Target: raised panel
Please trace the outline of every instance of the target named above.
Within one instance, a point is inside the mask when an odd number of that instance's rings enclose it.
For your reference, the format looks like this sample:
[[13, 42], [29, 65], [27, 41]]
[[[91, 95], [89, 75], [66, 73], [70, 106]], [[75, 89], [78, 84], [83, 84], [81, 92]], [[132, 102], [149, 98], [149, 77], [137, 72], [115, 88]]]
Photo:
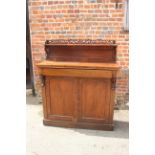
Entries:
[[49, 85], [50, 99], [50, 112], [48, 117], [51, 119], [58, 120], [73, 120], [75, 116], [75, 108], [77, 100], [76, 83], [76, 79], [70, 78], [66, 78], [60, 77], [62, 78], [56, 77], [51, 77], [49, 81]]
[[94, 122], [107, 122], [109, 117], [110, 96], [110, 80], [108, 79], [81, 79], [80, 82], [80, 116], [79, 120], [81, 121]]

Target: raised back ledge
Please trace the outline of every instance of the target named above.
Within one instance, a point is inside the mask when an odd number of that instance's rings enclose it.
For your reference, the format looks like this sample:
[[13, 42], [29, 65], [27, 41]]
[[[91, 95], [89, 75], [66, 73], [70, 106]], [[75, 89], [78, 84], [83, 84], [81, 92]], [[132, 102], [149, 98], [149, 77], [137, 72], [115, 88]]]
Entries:
[[91, 70], [95, 69], [96, 71], [96, 69], [101, 70], [99, 69], [104, 70], [102, 69], [107, 70], [119, 70], [120, 68], [120, 66], [116, 63], [97, 63], [81, 62], [68, 62], [54, 61], [44, 60], [44, 61], [37, 64], [38, 67], [41, 68], [57, 68], [74, 69], [72, 68], [77, 69], [93, 69]]
[[45, 45], [46, 56], [46, 60], [57, 61], [65, 61], [80, 62], [104, 62], [108, 63], [112, 62], [115, 63], [116, 61], [116, 47], [115, 40], [103, 40], [99, 39], [95, 40], [88, 40], [90, 39], [84, 40], [80, 40], [75, 39], [65, 40], [58, 39], [56, 40], [46, 40]]
[[45, 45], [50, 46], [57, 46], [55, 45], [60, 46], [103, 46], [108, 47], [108, 46], [112, 47], [116, 47], [117, 45], [115, 41], [116, 40], [105, 40], [99, 39], [95, 40], [85, 39], [87, 40], [77, 39], [71, 39], [67, 40], [58, 39], [54, 40], [47, 40], [45, 41]]

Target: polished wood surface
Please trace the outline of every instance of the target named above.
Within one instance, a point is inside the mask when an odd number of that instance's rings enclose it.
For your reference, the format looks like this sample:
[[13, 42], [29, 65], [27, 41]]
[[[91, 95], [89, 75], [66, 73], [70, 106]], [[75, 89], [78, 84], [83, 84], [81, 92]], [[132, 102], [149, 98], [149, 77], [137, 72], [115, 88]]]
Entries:
[[71, 39], [73, 40], [47, 40], [45, 43], [45, 49], [47, 57], [46, 58], [47, 60], [58, 61], [63, 61], [76, 62], [74, 61], [83, 62], [102, 62], [110, 63], [108, 62], [114, 63], [116, 60], [116, 47], [117, 47], [114, 40], [99, 40], [101, 39], [95, 40], [75, 40]]
[[47, 55], [47, 60], [62, 61], [71, 61], [76, 62], [74, 61], [83, 62], [115, 62], [116, 53], [115, 51], [115, 47], [109, 47], [105, 48], [104, 46], [69, 46], [48, 46], [46, 47]]
[[[42, 77], [43, 106], [44, 112], [44, 119], [43, 123], [46, 125], [60, 126], [65, 127], [70, 127], [85, 128], [107, 130], [113, 130], [113, 108], [115, 93], [115, 87], [117, 71], [119, 68], [115, 61], [116, 54], [116, 46], [109, 45], [109, 46], [106, 45], [102, 47], [98, 44], [92, 48], [92, 46], [87, 44], [82, 44], [82, 46], [76, 43], [80, 42], [74, 42], [74, 44], [60, 45], [56, 44], [55, 46], [51, 43], [45, 45], [46, 49], [48, 45], [48, 50], [51, 49], [47, 53], [47, 60], [46, 60], [36, 65], [39, 67], [39, 72]], [[62, 59], [54, 59], [61, 56], [67, 57], [66, 61], [62, 61]], [[87, 54], [89, 50], [92, 55]], [[113, 56], [109, 53], [115, 53]], [[95, 59], [86, 59], [91, 57]], [[107, 52], [109, 54], [104, 54]]]
[[53, 69], [42, 68], [39, 72], [41, 72], [39, 73], [45, 76], [65, 76], [67, 75], [69, 77], [80, 77], [93, 78], [93, 77], [99, 78], [103, 77], [101, 78], [111, 78], [112, 76], [112, 72], [107, 70], [93, 70], [77, 69], [57, 69], [53, 68], [55, 69], [51, 68]]
[[76, 79], [72, 78], [59, 78], [47, 77], [48, 82], [49, 86], [50, 96], [50, 109], [49, 118], [52, 119], [57, 120], [55, 119], [62, 120], [73, 120], [75, 116], [75, 107], [77, 95], [76, 89], [77, 85], [76, 83]]
[[70, 62], [56, 61], [52, 61], [44, 60], [46, 61], [41, 61], [43, 62], [36, 64], [40, 67], [38, 68], [69, 68], [84, 69], [88, 69], [86, 70], [93, 69], [99, 69], [114, 70], [118, 70], [119, 68], [118, 64], [114, 63], [96, 63], [80, 62]]
[[80, 82], [79, 86], [80, 88], [79, 92], [80, 94], [80, 102], [79, 100], [80, 108], [80, 121], [89, 122], [104, 123], [108, 123], [109, 115], [109, 104], [106, 103], [109, 103], [110, 96], [110, 80], [108, 79], [81, 79]]

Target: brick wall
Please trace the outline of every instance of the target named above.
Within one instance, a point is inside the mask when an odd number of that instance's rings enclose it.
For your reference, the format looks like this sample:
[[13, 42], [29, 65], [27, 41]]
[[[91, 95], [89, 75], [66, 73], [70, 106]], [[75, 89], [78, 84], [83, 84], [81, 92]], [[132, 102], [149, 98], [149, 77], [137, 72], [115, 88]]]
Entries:
[[44, 43], [46, 39], [110, 39], [115, 40], [118, 45], [117, 52], [117, 61], [122, 67], [117, 80], [117, 92], [116, 101], [117, 105], [124, 105], [128, 100], [128, 57], [129, 59], [128, 50], [128, 32], [123, 31], [124, 19], [124, 5], [125, 0], [29, 0], [29, 12], [31, 37], [32, 51], [33, 67], [35, 79], [35, 87], [39, 95], [41, 91], [40, 82], [37, 67], [34, 65], [39, 62], [45, 58]]

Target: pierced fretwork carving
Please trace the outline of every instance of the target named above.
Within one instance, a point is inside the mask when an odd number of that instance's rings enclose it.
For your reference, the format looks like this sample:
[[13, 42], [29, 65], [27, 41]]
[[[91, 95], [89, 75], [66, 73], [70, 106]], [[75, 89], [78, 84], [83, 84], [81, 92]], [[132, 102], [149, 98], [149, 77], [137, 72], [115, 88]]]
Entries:
[[87, 40], [74, 39], [64, 40], [58, 39], [56, 40], [46, 40], [45, 44], [48, 45], [48, 44], [52, 45], [53, 43], [53, 45], [60, 44], [79, 44], [84, 45], [87, 44], [85, 45], [89, 44], [88, 45], [92, 44], [96, 44], [111, 45], [115, 45], [115, 40], [105, 40], [99, 39], [95, 40], [85, 39]]

